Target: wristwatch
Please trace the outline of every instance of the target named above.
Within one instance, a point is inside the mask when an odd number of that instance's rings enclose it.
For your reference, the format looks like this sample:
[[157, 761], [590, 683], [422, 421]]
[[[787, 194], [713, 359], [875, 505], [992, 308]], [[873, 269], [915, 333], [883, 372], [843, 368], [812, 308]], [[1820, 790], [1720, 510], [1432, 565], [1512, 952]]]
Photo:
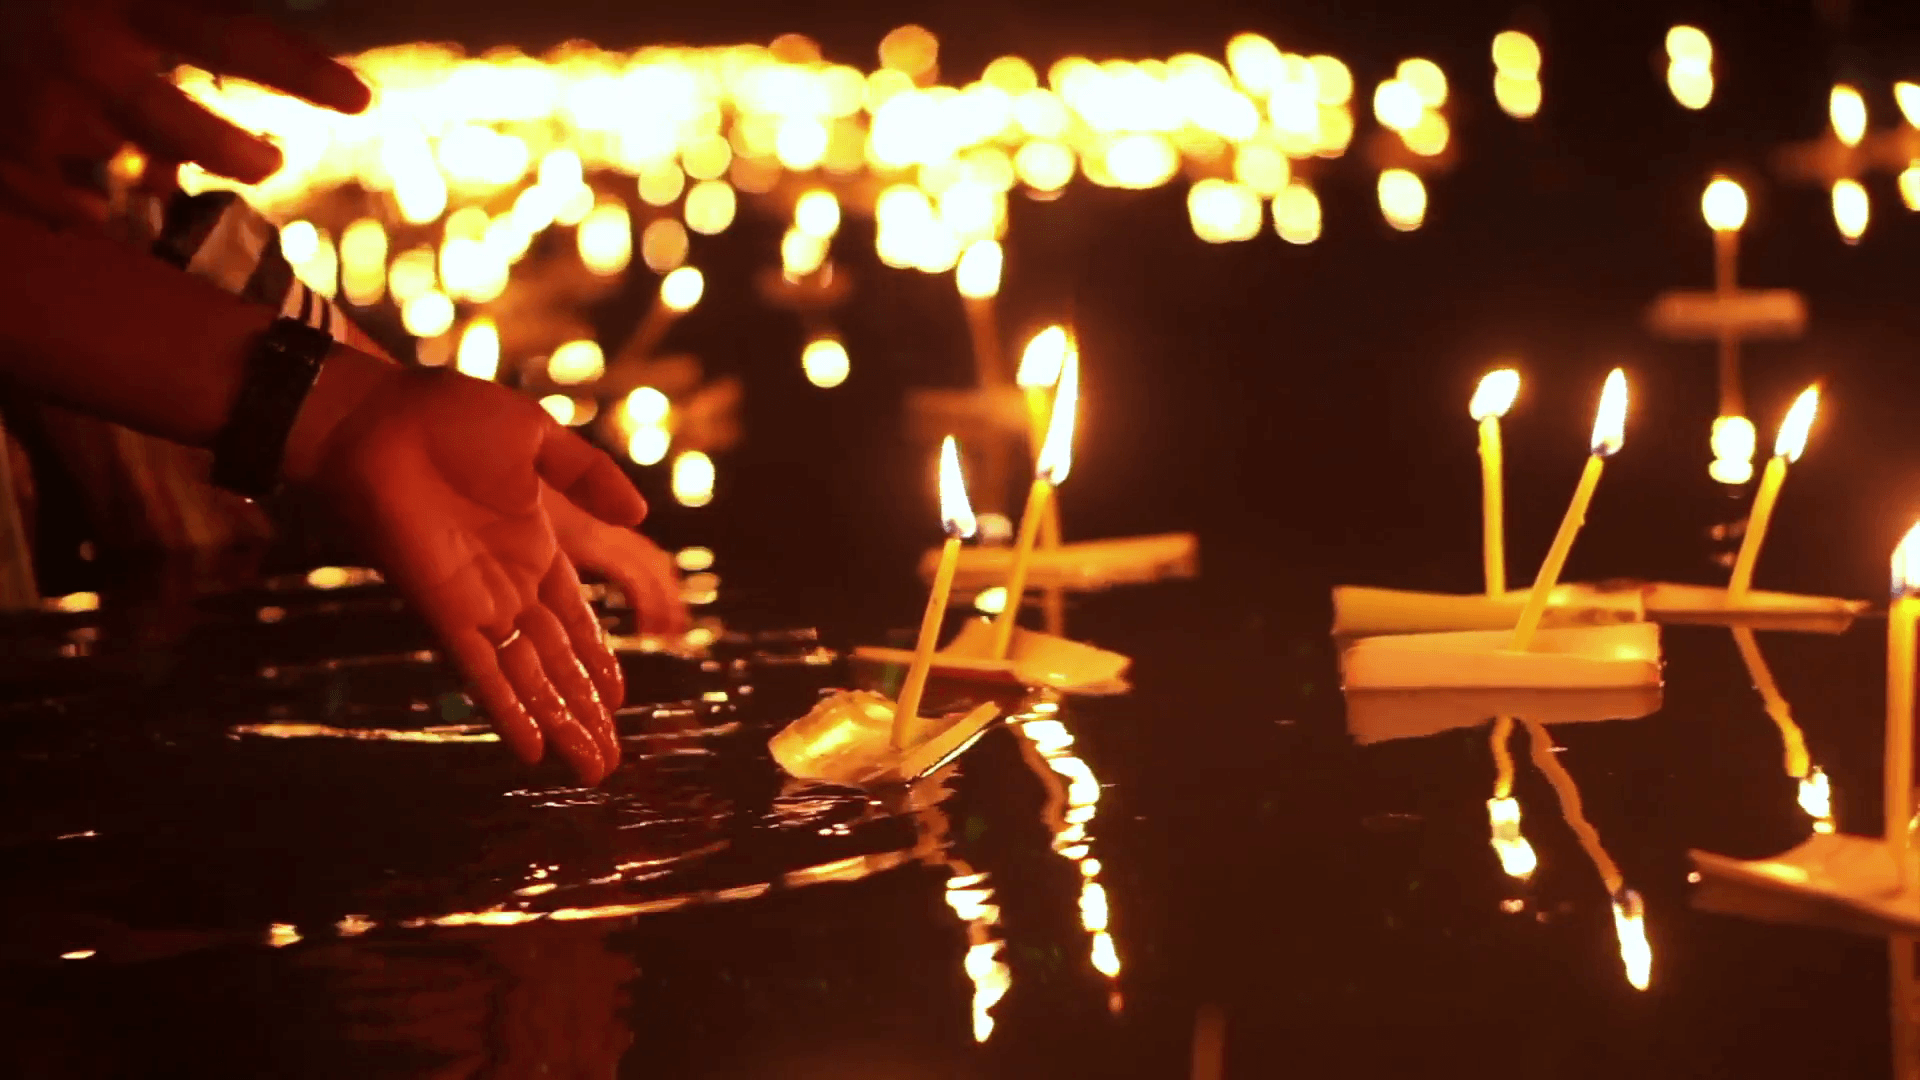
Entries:
[[328, 333], [290, 317], [278, 317], [268, 328], [248, 356], [241, 385], [230, 416], [212, 443], [214, 457], [211, 479], [218, 486], [255, 500], [264, 498], [276, 491], [288, 440], [295, 420], [336, 340]]

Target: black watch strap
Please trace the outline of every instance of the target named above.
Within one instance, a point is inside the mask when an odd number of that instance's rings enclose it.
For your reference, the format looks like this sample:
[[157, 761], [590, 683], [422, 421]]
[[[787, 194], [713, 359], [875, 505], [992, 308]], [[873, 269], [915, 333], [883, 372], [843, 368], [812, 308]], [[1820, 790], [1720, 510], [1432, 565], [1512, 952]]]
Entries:
[[214, 456], [211, 479], [219, 486], [257, 500], [272, 494], [278, 486], [281, 466], [293, 424], [335, 341], [328, 333], [292, 318], [280, 317], [271, 324], [249, 356], [232, 413], [212, 444]]

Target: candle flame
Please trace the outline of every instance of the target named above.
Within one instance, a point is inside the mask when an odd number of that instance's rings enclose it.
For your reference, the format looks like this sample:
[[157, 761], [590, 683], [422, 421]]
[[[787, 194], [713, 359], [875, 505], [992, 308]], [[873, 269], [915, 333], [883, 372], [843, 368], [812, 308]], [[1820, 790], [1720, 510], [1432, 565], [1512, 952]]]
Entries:
[[1628, 982], [1637, 990], [1646, 990], [1650, 984], [1652, 951], [1645, 932], [1643, 903], [1639, 894], [1630, 889], [1623, 889], [1613, 900], [1613, 911], [1620, 951]]
[[1604, 457], [1609, 457], [1618, 452], [1624, 442], [1624, 429], [1628, 401], [1627, 386], [1623, 371], [1617, 367], [1607, 377], [1597, 412], [1590, 445], [1592, 453]]
[[956, 284], [961, 296], [970, 299], [983, 299], [995, 296], [1000, 289], [1004, 256], [1000, 243], [992, 239], [983, 239], [968, 246], [960, 257], [956, 269]]
[[1470, 416], [1476, 421], [1504, 417], [1514, 402], [1520, 385], [1520, 377], [1514, 369], [1500, 369], [1487, 373], [1480, 381], [1469, 405]]
[[1819, 390], [1816, 384], [1805, 389], [1795, 401], [1779, 429], [1774, 450], [1775, 456], [1785, 458], [1790, 462], [1797, 462], [1804, 451], [1811, 425], [1816, 415], [1819, 401]]
[[1491, 843], [1506, 874], [1518, 880], [1526, 881], [1537, 867], [1537, 858], [1530, 844], [1520, 832], [1521, 813], [1517, 801], [1511, 797], [1489, 799], [1488, 807], [1491, 830]]
[[1867, 123], [1867, 112], [1865, 102], [1857, 89], [1847, 84], [1836, 84], [1830, 94], [1830, 120], [1836, 135], [1843, 144], [1849, 147], [1857, 146], [1864, 136]]
[[965, 539], [973, 536], [977, 528], [977, 522], [968, 498], [961, 466], [957, 442], [953, 436], [949, 435], [943, 440], [939, 470], [939, 494], [943, 526], [948, 535]]
[[1748, 213], [1748, 200], [1744, 189], [1738, 182], [1726, 177], [1717, 177], [1709, 183], [1703, 194], [1702, 205], [1703, 215], [1711, 228], [1717, 232], [1735, 232], [1743, 227]]
[[1836, 224], [1844, 239], [1849, 243], [1856, 243], [1866, 230], [1870, 215], [1870, 200], [1865, 189], [1858, 181], [1849, 178], [1836, 181], [1831, 188], [1832, 209]]
[[1909, 125], [1920, 127], [1920, 84], [1902, 81], [1894, 85], [1894, 95], [1898, 106]]
[[1799, 805], [1813, 820], [1813, 829], [1819, 833], [1832, 833], [1836, 828], [1832, 817], [1830, 781], [1822, 769], [1815, 765], [1800, 782], [1798, 794]]
[[1892, 559], [1892, 591], [1895, 596], [1903, 595], [1920, 589], [1920, 523], [1916, 523], [1895, 549]]
[[683, 313], [694, 307], [700, 300], [704, 290], [704, 277], [696, 267], [681, 266], [668, 273], [661, 282], [660, 299], [665, 307], [677, 313]]
[[1078, 397], [1079, 363], [1077, 352], [1070, 347], [1064, 361], [1055, 393], [1051, 418], [1037, 462], [1037, 474], [1056, 487], [1066, 479], [1072, 463], [1072, 446]]
[[1020, 387], [1030, 389], [1052, 387], [1060, 380], [1066, 357], [1073, 348], [1073, 343], [1065, 328], [1057, 324], [1048, 326], [1040, 331], [1030, 340], [1023, 354], [1015, 381]]
[[1744, 416], [1724, 416], [1714, 419], [1709, 445], [1716, 456], [1709, 469], [1711, 478], [1723, 484], [1744, 484], [1752, 478], [1752, 461], [1757, 443], [1757, 435], [1753, 423]]

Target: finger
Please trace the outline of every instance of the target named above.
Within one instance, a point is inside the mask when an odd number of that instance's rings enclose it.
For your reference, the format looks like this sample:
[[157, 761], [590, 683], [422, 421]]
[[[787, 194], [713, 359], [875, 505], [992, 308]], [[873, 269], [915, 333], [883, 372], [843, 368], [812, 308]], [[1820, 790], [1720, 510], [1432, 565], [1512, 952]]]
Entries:
[[568, 709], [565, 701], [549, 679], [530, 635], [530, 627], [521, 626], [522, 633], [496, 652], [501, 670], [538, 725], [546, 741], [570, 764], [581, 781], [587, 785], [597, 784], [605, 775], [602, 757], [592, 736]]
[[641, 620], [648, 632], [661, 634], [684, 633], [691, 621], [689, 611], [681, 593], [681, 578], [670, 557], [643, 539], [642, 543], [649, 549], [646, 553], [646, 585], [648, 589]]
[[608, 645], [601, 625], [591, 606], [582, 595], [579, 577], [572, 561], [563, 555], [555, 559], [553, 567], [541, 582], [539, 599], [558, 619], [572, 645], [573, 652], [586, 667], [606, 707], [611, 711], [619, 708], [624, 702], [624, 681], [617, 658]]
[[266, 19], [250, 15], [225, 16], [200, 6], [166, 3], [136, 5], [130, 13], [138, 26], [160, 44], [212, 73], [234, 76], [277, 89], [338, 112], [357, 113], [364, 111], [371, 102], [371, 90], [354, 72], [302, 38], [285, 31]]
[[578, 719], [592, 737], [605, 776], [617, 763], [619, 750], [612, 714], [601, 697], [593, 680], [577, 655], [565, 629], [555, 614], [543, 606], [536, 605], [523, 614], [521, 623], [549, 680], [563, 698], [571, 715]]
[[265, 179], [280, 167], [283, 158], [276, 146], [218, 117], [156, 74], [157, 53], [116, 20], [88, 7], [75, 7], [61, 13], [59, 38], [67, 65], [81, 85], [89, 89], [116, 124], [155, 156], [196, 162], [210, 171], [249, 183]]
[[502, 739], [519, 759], [528, 764], [536, 763], [543, 757], [544, 741], [540, 728], [522, 704], [501, 667], [493, 643], [477, 630], [470, 629], [440, 634], [480, 711], [486, 715]]
[[587, 442], [582, 437], [548, 419], [535, 464], [540, 476], [580, 508], [614, 526], [633, 527], [645, 519], [647, 503], [613, 459]]

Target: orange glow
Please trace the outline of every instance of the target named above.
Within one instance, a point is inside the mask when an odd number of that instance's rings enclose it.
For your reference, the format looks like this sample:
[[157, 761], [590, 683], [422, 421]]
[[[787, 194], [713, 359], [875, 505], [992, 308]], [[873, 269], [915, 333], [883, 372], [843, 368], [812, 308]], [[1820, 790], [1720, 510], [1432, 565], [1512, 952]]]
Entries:
[[1209, 243], [1222, 243], [1249, 240], [1258, 234], [1262, 220], [1262, 204], [1257, 194], [1245, 185], [1214, 178], [1198, 180], [1189, 191], [1188, 206], [1191, 223], [1197, 237]]
[[1818, 409], [1820, 388], [1816, 385], [1807, 388], [1797, 398], [1784, 419], [1777, 435], [1774, 453], [1776, 457], [1784, 457], [1790, 462], [1797, 462], [1804, 451], [1810, 430]]
[[455, 367], [460, 373], [479, 379], [490, 380], [495, 378], [498, 372], [500, 356], [500, 341], [497, 328], [492, 320], [484, 317], [471, 321], [462, 333], [456, 355]]
[[968, 498], [956, 440], [950, 435], [943, 439], [940, 459], [938, 488], [943, 527], [948, 537], [971, 538], [976, 531], [977, 523]]
[[838, 199], [832, 192], [824, 189], [813, 189], [800, 196], [796, 203], [794, 218], [795, 227], [807, 235], [823, 239], [833, 236], [840, 226], [842, 214]]
[[1652, 951], [1645, 931], [1643, 903], [1639, 895], [1631, 889], [1625, 889], [1613, 900], [1613, 910], [1621, 957], [1628, 981], [1635, 989], [1644, 991], [1650, 986]]
[[1424, 105], [1418, 90], [1410, 84], [1397, 79], [1383, 81], [1376, 88], [1373, 100], [1373, 109], [1376, 120], [1383, 126], [1399, 132], [1405, 132], [1419, 121]]
[[687, 450], [678, 455], [673, 464], [671, 484], [674, 497], [681, 505], [695, 508], [707, 505], [712, 501], [716, 476], [713, 463], [706, 453], [695, 450]]
[[1905, 536], [1895, 550], [1892, 557], [1892, 591], [1896, 597], [1920, 591], [1920, 524], [1916, 524]]
[[595, 342], [583, 339], [565, 343], [555, 349], [547, 364], [549, 377], [556, 383], [563, 385], [576, 385], [591, 382], [600, 378], [605, 372], [605, 358], [601, 347]]
[[1289, 183], [1273, 201], [1273, 215], [1276, 231], [1283, 240], [1292, 244], [1308, 244], [1317, 239], [1322, 232], [1322, 216], [1320, 204], [1315, 192], [1305, 184], [1297, 180]]
[[1590, 442], [1591, 453], [1607, 458], [1620, 450], [1624, 441], [1624, 427], [1628, 405], [1628, 389], [1623, 370], [1616, 368], [1611, 371], [1605, 382]]
[[1894, 85], [1894, 94], [1897, 106], [1910, 126], [1920, 127], [1920, 84], [1902, 81]]
[[1710, 439], [1710, 447], [1716, 458], [1709, 466], [1710, 477], [1720, 483], [1731, 485], [1744, 484], [1752, 478], [1753, 471], [1752, 462], [1757, 446], [1756, 428], [1748, 418], [1741, 416], [1727, 416], [1715, 418]]
[[1422, 224], [1427, 206], [1427, 198], [1424, 186], [1418, 175], [1404, 169], [1394, 168], [1382, 171], [1378, 180], [1378, 197], [1384, 218], [1395, 230], [1408, 231], [1416, 229]]
[[684, 313], [698, 304], [704, 292], [704, 277], [697, 267], [683, 266], [668, 273], [662, 280], [659, 294], [661, 302], [668, 310], [678, 313]]
[[1072, 446], [1078, 397], [1079, 361], [1077, 350], [1070, 349], [1066, 355], [1054, 397], [1052, 412], [1045, 439], [1037, 459], [1036, 473], [1052, 485], [1058, 486], [1068, 476], [1072, 461]]
[[1829, 115], [1832, 128], [1839, 140], [1848, 147], [1857, 146], [1864, 136], [1868, 120], [1865, 102], [1857, 89], [1848, 84], [1837, 84], [1830, 92]]
[[850, 359], [844, 345], [832, 336], [812, 339], [805, 347], [802, 354], [802, 369], [811, 384], [821, 388], [832, 388], [841, 385], [850, 374]]
[[1496, 418], [1504, 417], [1516, 399], [1521, 380], [1518, 372], [1512, 369], [1500, 369], [1488, 373], [1481, 379], [1471, 400], [1469, 408], [1471, 418], [1477, 422], [1491, 417]]
[[1537, 869], [1537, 856], [1521, 832], [1521, 813], [1517, 800], [1510, 797], [1490, 799], [1488, 805], [1491, 830], [1491, 842], [1504, 871], [1508, 876], [1524, 881]]
[[1538, 45], [1530, 35], [1516, 30], [1507, 30], [1497, 34], [1493, 40], [1492, 56], [1497, 72], [1514, 80], [1537, 81], [1543, 59]]
[[1728, 177], [1716, 177], [1707, 185], [1702, 197], [1702, 212], [1707, 223], [1716, 232], [1736, 232], [1743, 227], [1748, 213], [1748, 199], [1741, 185]]
[[1830, 781], [1823, 770], [1815, 765], [1801, 781], [1798, 788], [1797, 800], [1802, 809], [1811, 818], [1814, 831], [1818, 833], [1831, 833], [1836, 830], [1832, 814]]
[[1529, 119], [1538, 114], [1542, 103], [1542, 84], [1536, 79], [1515, 78], [1502, 71], [1495, 74], [1494, 90], [1497, 103], [1506, 114], [1517, 119]]
[[1898, 175], [1898, 186], [1903, 203], [1909, 211], [1920, 211], [1920, 163], [1911, 163]]
[[454, 306], [446, 295], [430, 288], [407, 301], [402, 310], [402, 323], [408, 332], [419, 339], [436, 337], [450, 329], [455, 316]]
[[1835, 182], [1831, 191], [1832, 208], [1836, 224], [1844, 239], [1849, 243], [1856, 243], [1866, 230], [1870, 214], [1869, 198], [1864, 188], [1858, 181], [1851, 179], [1842, 179]]
[[724, 180], [702, 180], [687, 192], [684, 204], [684, 215], [688, 229], [703, 235], [716, 235], [726, 230], [734, 221], [737, 210], [737, 198], [733, 187]]
[[1001, 245], [996, 240], [984, 239], [969, 245], [961, 255], [956, 268], [956, 284], [961, 296], [971, 299], [983, 299], [993, 297], [999, 291], [1003, 265], [1003, 254]]
[[676, 218], [662, 217], [651, 222], [642, 232], [641, 243], [642, 260], [650, 269], [659, 273], [667, 273], [681, 266], [687, 257], [690, 247], [690, 238], [684, 226]]
[[640, 386], [631, 391], [624, 400], [623, 411], [634, 424], [641, 426], [665, 426], [670, 412], [670, 401], [664, 393], [652, 386]]
[[1396, 80], [1411, 86], [1424, 106], [1433, 109], [1444, 105], [1448, 96], [1448, 84], [1443, 72], [1433, 61], [1422, 58], [1413, 58], [1400, 62], [1396, 71]]

